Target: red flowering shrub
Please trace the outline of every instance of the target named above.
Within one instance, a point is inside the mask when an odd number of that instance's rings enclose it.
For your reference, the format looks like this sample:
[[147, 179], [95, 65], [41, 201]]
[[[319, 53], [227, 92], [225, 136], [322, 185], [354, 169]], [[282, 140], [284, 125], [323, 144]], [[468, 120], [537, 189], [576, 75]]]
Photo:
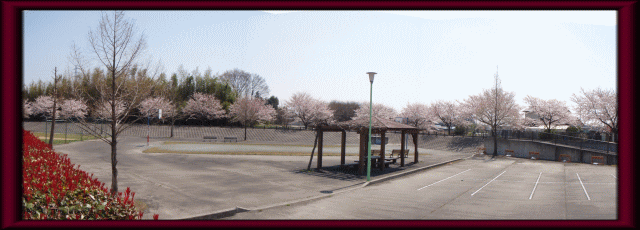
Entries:
[[[89, 174], [79, 169], [80, 165], [75, 168], [66, 155], [61, 155], [54, 152], [49, 145], [35, 137], [31, 132], [23, 131], [23, 194], [22, 198], [23, 210], [23, 219], [32, 220], [44, 220], [48, 219], [61, 220], [127, 220], [142, 219], [143, 213], [136, 211], [133, 200], [136, 192], [131, 192], [128, 186], [124, 194], [120, 191], [117, 196], [112, 196], [103, 183], [93, 178], [93, 174]], [[156, 213], [154, 219], [159, 218]]]

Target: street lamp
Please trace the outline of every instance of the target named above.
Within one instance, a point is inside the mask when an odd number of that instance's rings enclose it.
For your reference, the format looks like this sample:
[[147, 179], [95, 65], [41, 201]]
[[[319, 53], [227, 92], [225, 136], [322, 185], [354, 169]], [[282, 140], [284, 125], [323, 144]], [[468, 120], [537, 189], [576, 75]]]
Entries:
[[370, 98], [369, 125], [369, 132], [368, 139], [369, 137], [368, 144], [368, 151], [367, 170], [367, 181], [370, 181], [371, 160], [371, 139], [372, 119], [372, 86], [374, 78], [375, 72], [366, 72], [369, 76], [370, 83]]

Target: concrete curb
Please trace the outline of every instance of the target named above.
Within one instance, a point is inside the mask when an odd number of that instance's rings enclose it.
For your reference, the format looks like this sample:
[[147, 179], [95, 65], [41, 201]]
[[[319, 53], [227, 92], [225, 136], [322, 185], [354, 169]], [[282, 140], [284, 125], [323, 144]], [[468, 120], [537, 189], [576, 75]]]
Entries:
[[223, 210], [206, 215], [187, 218], [181, 220], [202, 220], [219, 219], [232, 216], [238, 213], [250, 211], [255, 211], [268, 209], [282, 206], [306, 202], [317, 200], [329, 197], [335, 194], [339, 194], [345, 192], [361, 188], [386, 181], [418, 172], [461, 160], [465, 160], [475, 156], [473, 155], [468, 157], [460, 158], [448, 161], [422, 167], [408, 171], [398, 173], [394, 175], [390, 175], [383, 178], [376, 179], [368, 182], [363, 182], [352, 185], [345, 188], [342, 188], [331, 191], [331, 193], [317, 196], [290, 201], [283, 202], [264, 206], [252, 208], [243, 208], [239, 207], [228, 209]]
[[426, 166], [419, 168], [413, 169], [405, 172], [401, 172], [397, 174], [393, 175], [391, 175], [381, 178], [370, 181], [365, 183], [366, 184], [362, 187], [379, 183], [399, 177], [404, 176], [415, 173], [421, 171], [429, 169], [443, 165], [454, 162], [466, 159], [473, 157], [474, 156], [469, 156], [471, 157], [460, 158], [444, 162], [438, 163], [432, 165]]
[[251, 210], [240, 207], [235, 207], [237, 208], [234, 208], [218, 211], [214, 213], [206, 215], [193, 217], [180, 219], [181, 220], [204, 220], [219, 219], [232, 216], [238, 213], [249, 211], [251, 211]]

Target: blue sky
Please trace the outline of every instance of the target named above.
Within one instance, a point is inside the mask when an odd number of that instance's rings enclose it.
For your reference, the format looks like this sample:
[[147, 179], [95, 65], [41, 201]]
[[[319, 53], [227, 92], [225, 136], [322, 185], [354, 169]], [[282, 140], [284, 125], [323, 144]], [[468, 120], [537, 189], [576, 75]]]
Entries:
[[[166, 74], [175, 73], [181, 63], [188, 72], [198, 68], [201, 73], [210, 67], [216, 74], [235, 68], [258, 74], [265, 78], [272, 92], [283, 103], [295, 92], [306, 92], [327, 102], [332, 100], [364, 102], [369, 100], [369, 84], [366, 72], [378, 72], [373, 87], [373, 101], [394, 107], [398, 112], [409, 103], [418, 102], [428, 104], [437, 100], [462, 100], [491, 86], [497, 65], [504, 90], [515, 92], [518, 103], [524, 105], [523, 98], [529, 95], [545, 99], [559, 99], [571, 106], [570, 95], [583, 89], [616, 88], [617, 76], [616, 33], [616, 11], [266, 11], [125, 11], [147, 38], [148, 48], [143, 60], [160, 61]], [[23, 78], [26, 84], [38, 79], [51, 80], [54, 68], [73, 71], [67, 58], [73, 41], [89, 54], [87, 33], [99, 24], [100, 11], [25, 11], [24, 16]]]

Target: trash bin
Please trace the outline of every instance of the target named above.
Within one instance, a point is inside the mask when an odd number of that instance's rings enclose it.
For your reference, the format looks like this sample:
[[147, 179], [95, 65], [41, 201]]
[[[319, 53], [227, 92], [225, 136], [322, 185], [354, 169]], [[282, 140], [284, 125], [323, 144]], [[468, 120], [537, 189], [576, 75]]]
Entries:
[[[372, 136], [372, 144], [376, 145], [380, 145], [381, 143], [381, 137], [379, 136]], [[385, 145], [388, 144], [388, 137], [385, 137]]]

